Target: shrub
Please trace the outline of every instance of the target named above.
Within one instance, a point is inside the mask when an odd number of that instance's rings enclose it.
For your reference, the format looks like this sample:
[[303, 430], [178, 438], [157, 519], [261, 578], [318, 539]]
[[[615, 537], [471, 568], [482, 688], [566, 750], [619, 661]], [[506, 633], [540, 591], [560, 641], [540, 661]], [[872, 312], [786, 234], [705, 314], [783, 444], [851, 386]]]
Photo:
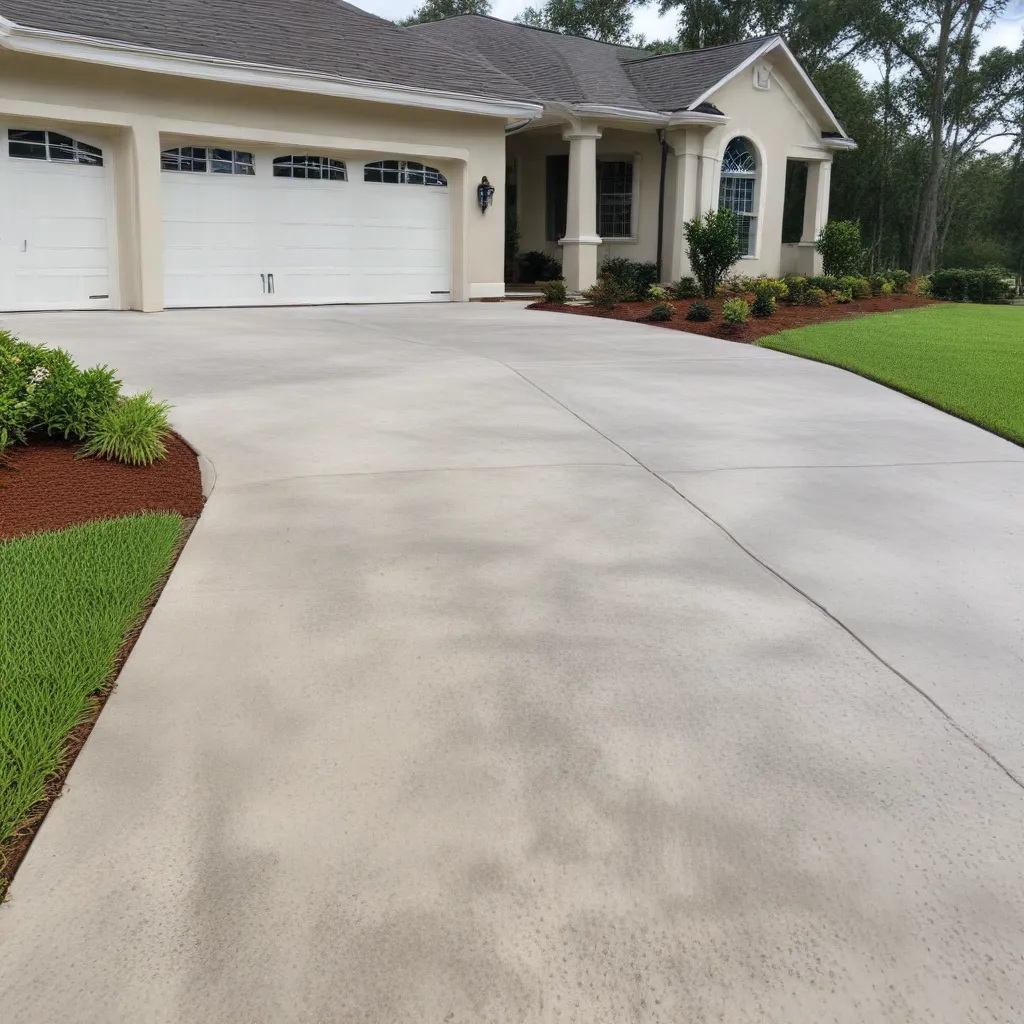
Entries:
[[770, 316], [775, 312], [776, 302], [775, 296], [771, 288], [765, 285], [760, 285], [755, 292], [755, 298], [750, 311], [752, 316], [759, 318], [765, 318]]
[[738, 326], [746, 323], [750, 314], [750, 309], [749, 305], [745, 299], [735, 298], [726, 301], [723, 305], [723, 319], [726, 323], [734, 326]]
[[738, 275], [730, 275], [722, 280], [717, 290], [719, 294], [725, 294], [742, 296], [753, 290], [755, 279], [746, 276]]
[[899, 269], [892, 272], [891, 278], [894, 288], [897, 293], [903, 294], [907, 293], [912, 280], [912, 276], [909, 272]]
[[768, 289], [776, 300], [784, 299], [788, 296], [789, 290], [788, 286], [784, 280], [778, 279], [763, 278], [759, 280], [757, 289]]
[[712, 309], [704, 302], [697, 301], [691, 304], [685, 316], [687, 321], [702, 322], [709, 321], [712, 317]]
[[519, 255], [518, 260], [521, 280], [527, 282], [541, 282], [559, 280], [562, 276], [562, 265], [546, 253], [538, 250], [531, 250]]
[[824, 290], [819, 288], [808, 288], [805, 294], [805, 301], [807, 305], [818, 307], [825, 305], [827, 296]]
[[662, 301], [669, 297], [666, 289], [657, 285], [651, 285], [647, 292], [647, 298], [658, 301]]
[[654, 322], [666, 322], [672, 320], [675, 315], [675, 308], [671, 305], [667, 303], [657, 303], [644, 319]]
[[609, 274], [603, 274], [595, 285], [583, 292], [583, 297], [589, 301], [594, 307], [611, 310], [615, 308], [619, 302], [623, 301], [624, 296], [621, 289]]
[[881, 273], [875, 273], [870, 276], [869, 280], [870, 291], [872, 296], [877, 296], [882, 294], [882, 288], [888, 281], [887, 277]]
[[610, 278], [618, 287], [623, 301], [640, 301], [646, 297], [650, 288], [658, 284], [658, 268], [656, 263], [633, 261], [623, 257], [608, 257], [602, 263], [600, 269], [601, 274]]
[[849, 292], [853, 298], [861, 299], [869, 297], [871, 293], [871, 286], [869, 281], [861, 277], [855, 276], [845, 276], [839, 282], [840, 288]]
[[979, 303], [989, 303], [1007, 301], [1012, 297], [1013, 287], [999, 268], [987, 268], [978, 270], [950, 269], [934, 271], [930, 278], [930, 290], [933, 297], [955, 301], [963, 301]]
[[807, 287], [807, 279], [801, 276], [791, 275], [787, 275], [784, 280], [786, 287], [786, 301], [790, 304], [803, 304]]
[[735, 214], [729, 209], [709, 210], [703, 217], [697, 216], [684, 225], [689, 258], [704, 298], [713, 297], [726, 272], [739, 260], [740, 255]]
[[928, 276], [923, 276], [916, 281], [915, 289], [917, 294], [921, 296], [933, 296], [931, 281]]
[[835, 302], [842, 304], [846, 304], [851, 302], [853, 298], [851, 291], [844, 288], [839, 288], [834, 294]]
[[816, 288], [820, 289], [828, 294], [834, 293], [839, 287], [839, 282], [836, 277], [828, 276], [812, 276], [807, 279], [807, 284], [809, 288]]
[[567, 299], [567, 292], [565, 283], [561, 280], [546, 282], [541, 283], [541, 288], [545, 302], [553, 304], [564, 304]]
[[699, 290], [694, 277], [686, 276], [673, 284], [670, 289], [674, 299], [684, 300], [699, 298]]
[[887, 281], [881, 285], [880, 294], [885, 297], [889, 297], [893, 295], [894, 291], [894, 286], [889, 282]]
[[112, 459], [132, 465], [148, 465], [166, 456], [165, 439], [170, 430], [167, 414], [170, 408], [167, 402], [155, 402], [150, 391], [121, 400], [109, 409], [90, 429], [86, 442], [81, 451], [81, 455], [91, 455]]
[[815, 244], [816, 251], [822, 256], [824, 276], [837, 277], [855, 274], [860, 268], [863, 258], [859, 224], [851, 221], [829, 221], [822, 229]]

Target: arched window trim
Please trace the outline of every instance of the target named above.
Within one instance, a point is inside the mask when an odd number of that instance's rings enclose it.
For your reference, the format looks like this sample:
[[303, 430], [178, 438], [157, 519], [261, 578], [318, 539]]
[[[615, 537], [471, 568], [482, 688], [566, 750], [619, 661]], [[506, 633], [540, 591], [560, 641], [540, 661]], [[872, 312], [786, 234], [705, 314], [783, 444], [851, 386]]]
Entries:
[[315, 154], [290, 154], [274, 158], [273, 163], [273, 176], [293, 179], [343, 181], [348, 181], [347, 167], [344, 161]]
[[448, 183], [446, 177], [438, 169], [415, 161], [393, 160], [379, 160], [364, 165], [364, 182], [391, 183], [446, 187]]
[[10, 128], [8, 132], [8, 150], [10, 158], [21, 159], [34, 159], [57, 163], [74, 163], [103, 167], [103, 154], [101, 149], [54, 131], [37, 129], [20, 129]]
[[163, 150], [161, 154], [161, 170], [191, 173], [207, 173], [255, 176], [255, 168], [253, 156], [251, 152], [215, 147], [180, 146]]
[[737, 217], [737, 233], [742, 256], [756, 258], [758, 247], [758, 232], [760, 216], [760, 199], [763, 188], [762, 169], [757, 147], [748, 136], [734, 136], [728, 142], [722, 155], [718, 207], [731, 209]]

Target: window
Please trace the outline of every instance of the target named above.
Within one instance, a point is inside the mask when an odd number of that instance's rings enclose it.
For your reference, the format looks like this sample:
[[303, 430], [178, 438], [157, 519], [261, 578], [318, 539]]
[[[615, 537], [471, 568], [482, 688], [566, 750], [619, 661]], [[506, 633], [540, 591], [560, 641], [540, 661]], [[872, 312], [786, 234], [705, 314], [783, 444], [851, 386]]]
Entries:
[[161, 169], [167, 171], [180, 171], [198, 173], [207, 173], [230, 174], [251, 176], [255, 174], [253, 155], [248, 152], [227, 149], [185, 146], [166, 150], [161, 155]]
[[737, 232], [741, 255], [752, 255], [756, 236], [756, 222], [755, 193], [757, 177], [756, 159], [751, 145], [745, 138], [733, 138], [726, 149], [722, 162], [719, 201], [719, 208], [731, 209], [737, 216]]
[[56, 162], [70, 162], [94, 166], [103, 166], [102, 150], [57, 132], [41, 130], [8, 129], [9, 156], [13, 158], [33, 159]]
[[364, 181], [371, 182], [411, 184], [434, 186], [447, 186], [447, 181], [444, 175], [436, 169], [413, 161], [382, 160], [366, 164], [364, 168]]
[[629, 161], [599, 161], [597, 167], [597, 234], [603, 238], [628, 238], [632, 236], [633, 174], [633, 163]]
[[278, 177], [317, 180], [347, 181], [347, 172], [345, 162], [321, 156], [290, 155], [273, 159], [273, 176]]

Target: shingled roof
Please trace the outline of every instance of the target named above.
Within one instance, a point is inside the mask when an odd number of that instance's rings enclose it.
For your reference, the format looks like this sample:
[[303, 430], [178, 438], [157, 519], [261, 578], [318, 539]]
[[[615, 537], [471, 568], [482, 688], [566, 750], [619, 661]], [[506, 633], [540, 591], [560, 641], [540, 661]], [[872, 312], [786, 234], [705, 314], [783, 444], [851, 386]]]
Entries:
[[456, 53], [423, 34], [407, 30], [340, 0], [0, 0], [0, 15], [19, 26], [81, 36], [181, 54], [210, 57], [373, 82], [502, 99], [535, 101], [536, 95], [522, 81], [504, 75], [492, 65], [470, 53]]
[[600, 104], [636, 110], [667, 112], [687, 109], [708, 90], [776, 36], [766, 36], [728, 45], [661, 55], [651, 55], [642, 50], [559, 33], [481, 15], [465, 15], [409, 27], [413, 32], [458, 51], [481, 56], [506, 76], [513, 78], [543, 100], [575, 104]]

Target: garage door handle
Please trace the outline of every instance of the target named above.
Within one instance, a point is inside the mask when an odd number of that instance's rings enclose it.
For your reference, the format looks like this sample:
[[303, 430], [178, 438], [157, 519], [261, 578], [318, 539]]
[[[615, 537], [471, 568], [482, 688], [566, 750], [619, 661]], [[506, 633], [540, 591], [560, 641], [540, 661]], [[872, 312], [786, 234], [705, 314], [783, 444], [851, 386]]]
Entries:
[[264, 294], [267, 291], [266, 276], [265, 274], [261, 273], [262, 289]]
[[274, 277], [273, 273], [269, 273], [268, 275], [269, 292], [274, 295], [275, 292]]

